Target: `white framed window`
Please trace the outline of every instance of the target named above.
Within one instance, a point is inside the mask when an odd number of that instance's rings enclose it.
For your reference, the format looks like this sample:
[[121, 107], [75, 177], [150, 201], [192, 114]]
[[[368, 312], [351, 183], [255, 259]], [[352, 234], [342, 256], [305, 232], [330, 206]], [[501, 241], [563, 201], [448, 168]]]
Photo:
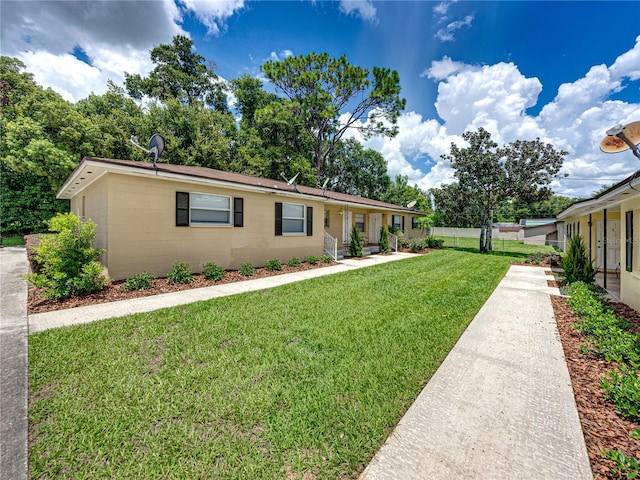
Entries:
[[301, 204], [282, 203], [282, 234], [305, 234], [305, 206]]
[[218, 225], [227, 226], [231, 225], [231, 197], [227, 196], [197, 193], [190, 193], [190, 221], [191, 225]]

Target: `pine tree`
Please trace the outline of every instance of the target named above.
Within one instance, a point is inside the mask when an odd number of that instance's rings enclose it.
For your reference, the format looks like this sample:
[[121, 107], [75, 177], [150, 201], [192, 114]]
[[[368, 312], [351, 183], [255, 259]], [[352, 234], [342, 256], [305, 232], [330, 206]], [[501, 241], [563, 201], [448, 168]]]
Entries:
[[352, 229], [350, 245], [349, 246], [349, 254], [354, 257], [363, 257], [363, 245], [362, 238], [360, 232], [354, 224]]
[[388, 230], [386, 225], [381, 226], [379, 245], [380, 253], [389, 253], [389, 241]]
[[595, 272], [592, 261], [588, 259], [584, 242], [581, 235], [577, 234], [570, 239], [568, 248], [565, 256], [562, 261], [562, 266], [564, 270], [565, 278], [565, 282], [570, 284], [579, 281], [589, 284], [593, 283]]

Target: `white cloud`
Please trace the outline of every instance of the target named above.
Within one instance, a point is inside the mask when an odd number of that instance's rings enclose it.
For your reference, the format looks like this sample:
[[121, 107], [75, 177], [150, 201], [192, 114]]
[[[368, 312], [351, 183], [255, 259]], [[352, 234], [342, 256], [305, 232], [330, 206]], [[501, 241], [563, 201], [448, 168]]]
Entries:
[[377, 22], [377, 9], [373, 5], [370, 0], [340, 0], [340, 11], [348, 15], [352, 14], [358, 16], [364, 20], [371, 22]]
[[443, 28], [439, 29], [434, 36], [437, 39], [443, 42], [449, 42], [455, 40], [455, 32], [459, 30], [464, 27], [470, 27], [474, 17], [473, 15], [466, 15], [463, 20], [458, 20], [450, 23]]
[[464, 68], [470, 68], [462, 62], [455, 62], [449, 57], [445, 55], [440, 61], [432, 61], [431, 68], [424, 70], [420, 75], [420, 77], [427, 77], [436, 80], [443, 80]]
[[206, 26], [209, 34], [217, 35], [226, 29], [226, 20], [244, 7], [244, 0], [217, 0], [213, 1], [207, 0], [181, 0], [182, 4], [187, 11], [191, 11], [202, 24]]
[[447, 15], [450, 6], [455, 3], [457, 2], [457, 0], [454, 0], [450, 1], [444, 1], [440, 3], [433, 7], [432, 11], [437, 15], [443, 16]]
[[285, 49], [286, 50], [281, 50], [278, 54], [274, 51], [271, 52], [268, 58], [263, 61], [266, 61], [270, 60], [273, 61], [278, 62], [283, 60], [289, 57], [293, 56], [293, 52], [291, 50]]

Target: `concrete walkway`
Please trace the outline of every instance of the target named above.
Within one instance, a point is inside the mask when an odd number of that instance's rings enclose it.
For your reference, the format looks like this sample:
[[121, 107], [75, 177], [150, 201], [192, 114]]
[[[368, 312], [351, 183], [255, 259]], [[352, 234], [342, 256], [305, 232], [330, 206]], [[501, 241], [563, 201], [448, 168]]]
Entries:
[[0, 251], [0, 480], [23, 480], [27, 478], [27, 439], [28, 387], [27, 324], [27, 286], [21, 275], [29, 272], [25, 247], [2, 247]]
[[[543, 268], [512, 266], [509, 271], [385, 444], [362, 475], [360, 479], [441, 479], [462, 478], [487, 479], [586, 479], [592, 477], [565, 361], [556, 328], [549, 296], [559, 292], [546, 286], [547, 277]], [[163, 308], [221, 296], [263, 289], [315, 277], [407, 258], [412, 254], [379, 255], [360, 260], [346, 260], [335, 266], [266, 278], [30, 316], [26, 315], [26, 286], [18, 276], [28, 268], [24, 248], [12, 247], [0, 250], [1, 281], [0, 316], [0, 363], [1, 444], [0, 479], [27, 479], [27, 333]]]
[[558, 289], [547, 287], [546, 269], [523, 266], [512, 266], [385, 444], [361, 476], [361, 480], [400, 479], [485, 479], [489, 480], [510, 479], [591, 479], [592, 475], [568, 372], [550, 301], [550, 294], [558, 294]]

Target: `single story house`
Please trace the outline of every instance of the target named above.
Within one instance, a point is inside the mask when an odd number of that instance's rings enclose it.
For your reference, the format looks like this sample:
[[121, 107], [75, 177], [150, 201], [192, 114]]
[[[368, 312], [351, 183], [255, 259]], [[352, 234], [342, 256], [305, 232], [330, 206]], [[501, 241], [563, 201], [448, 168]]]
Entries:
[[592, 198], [576, 202], [565, 209], [557, 217], [559, 221], [558, 230], [561, 238], [566, 242], [574, 235], [581, 234], [585, 242], [588, 254], [599, 271], [603, 272], [604, 287], [619, 283], [619, 296], [620, 300], [640, 312], [640, 170], [627, 178]]
[[85, 157], [57, 193], [58, 198], [71, 200], [71, 212], [96, 223], [96, 248], [107, 249], [102, 259], [111, 280], [127, 279], [146, 270], [157, 276], [165, 276], [175, 262], [187, 262], [194, 272], [201, 272], [205, 263], [212, 262], [226, 269], [238, 269], [243, 262], [258, 267], [275, 258], [284, 262], [294, 257], [302, 259], [309, 255], [319, 256], [326, 252], [335, 257], [338, 249], [349, 243], [353, 224], [358, 228], [368, 244], [378, 244], [381, 225], [394, 226], [407, 236], [416, 237], [423, 234], [416, 220], [426, 213], [379, 201], [281, 181], [200, 167], [147, 162]]
[[555, 218], [536, 218], [532, 219], [523, 219], [519, 222], [523, 226], [524, 240], [524, 244], [547, 245], [557, 246], [557, 227]]

